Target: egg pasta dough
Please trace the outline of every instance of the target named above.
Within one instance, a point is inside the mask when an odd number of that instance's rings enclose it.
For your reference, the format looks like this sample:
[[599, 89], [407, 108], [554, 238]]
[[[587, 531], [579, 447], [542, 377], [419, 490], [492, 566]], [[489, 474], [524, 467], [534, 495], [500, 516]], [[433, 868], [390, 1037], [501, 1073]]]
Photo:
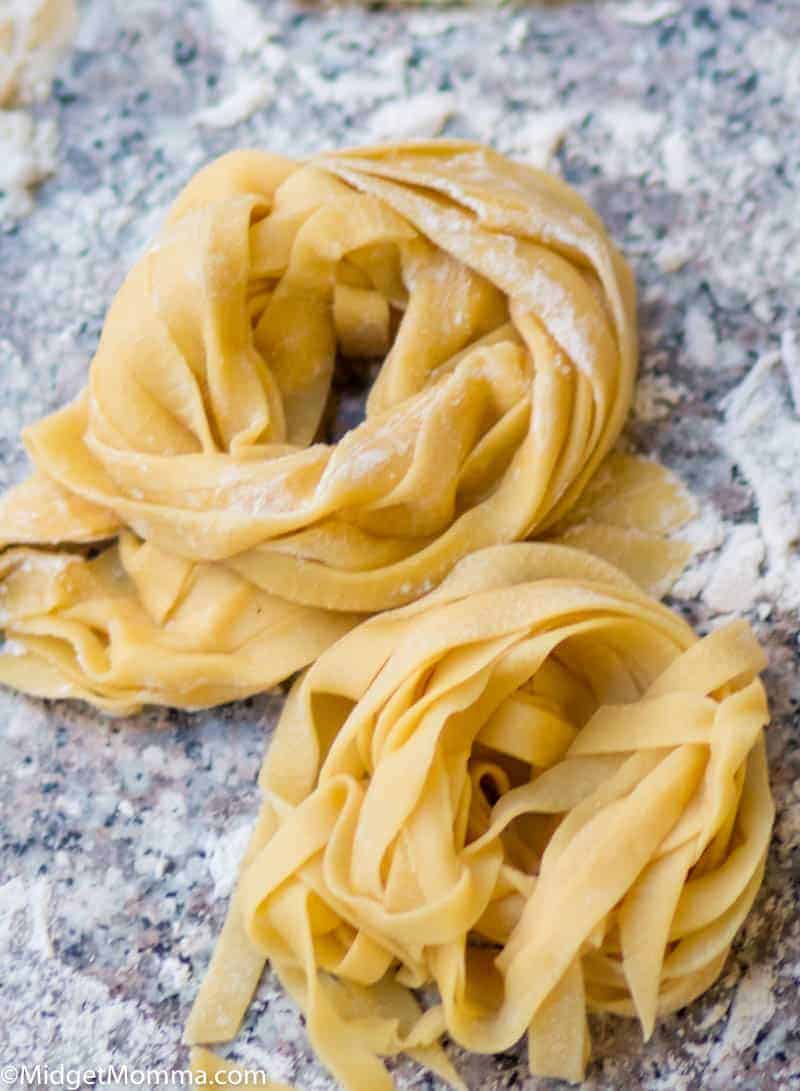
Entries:
[[[658, 1017], [688, 1004], [715, 981], [761, 883], [773, 819], [763, 734], [769, 711], [758, 674], [766, 660], [746, 622], [733, 622], [699, 640], [685, 623], [604, 561], [565, 546], [520, 544], [486, 549], [462, 561], [432, 596], [363, 623], [321, 656], [291, 691], [261, 771], [262, 806], [218, 946], [188, 1023], [187, 1041], [206, 1045], [234, 1038], [267, 959], [303, 1012], [312, 1047], [346, 1091], [389, 1091], [394, 1084], [380, 1057], [407, 1052], [458, 1088], [463, 1085], [439, 1043], [443, 1034], [473, 1053], [499, 1053], [527, 1035], [532, 1073], [580, 1081], [590, 1052], [587, 1011], [636, 1016], [648, 1038]], [[433, 990], [436, 1000], [422, 1009], [419, 989]]]
[[[111, 305], [86, 388], [74, 402], [24, 431], [35, 473], [0, 500], [0, 620], [8, 642], [0, 653], [0, 681], [39, 696], [80, 698], [113, 713], [130, 713], [146, 703], [198, 708], [264, 691], [307, 665], [364, 616], [413, 601], [439, 584], [456, 562], [476, 548], [553, 535], [612, 559], [657, 593], [681, 570], [690, 549], [669, 536], [694, 510], [675, 478], [651, 462], [611, 453], [630, 406], [636, 368], [635, 298], [631, 274], [593, 210], [563, 181], [470, 143], [442, 141], [353, 149], [298, 162], [259, 151], [234, 151], [201, 170], [180, 195], [153, 245], [134, 267]], [[339, 358], [381, 362], [361, 422], [335, 443], [325, 441], [325, 415]]]

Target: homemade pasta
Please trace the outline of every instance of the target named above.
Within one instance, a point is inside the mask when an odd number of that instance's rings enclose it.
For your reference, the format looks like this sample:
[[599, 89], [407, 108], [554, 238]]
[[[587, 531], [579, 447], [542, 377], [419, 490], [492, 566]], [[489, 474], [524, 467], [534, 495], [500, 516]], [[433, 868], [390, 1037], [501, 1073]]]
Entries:
[[[443, 1032], [467, 1050], [489, 1054], [507, 1049], [527, 1034], [532, 1072], [579, 1082], [589, 1053], [587, 1010], [637, 1016], [647, 1038], [657, 1017], [687, 1004], [713, 983], [761, 884], [773, 818], [763, 735], [769, 712], [758, 674], [766, 661], [746, 622], [733, 622], [699, 640], [680, 618], [644, 594], [630, 579], [596, 557], [562, 546], [522, 544], [488, 548], [461, 561], [437, 591], [414, 604], [368, 620], [323, 654], [291, 691], [261, 771], [263, 804], [218, 946], [187, 1026], [187, 1041], [206, 1044], [229, 1040], [237, 1031], [267, 958], [304, 1013], [310, 1041], [326, 1066], [347, 1091], [380, 1091], [394, 1086], [379, 1057], [406, 1051], [456, 1086], [463, 1086], [438, 1042]], [[415, 991], [433, 985], [437, 996], [424, 1011]], [[214, 1065], [205, 1049], [194, 1054], [197, 1065]]]
[[[8, 642], [0, 659], [0, 681], [38, 695], [80, 697], [113, 712], [132, 711], [145, 702], [197, 708], [265, 689], [306, 665], [363, 615], [412, 601], [438, 584], [461, 556], [488, 545], [556, 533], [619, 435], [631, 398], [636, 366], [635, 304], [631, 274], [594, 213], [564, 182], [473, 144], [444, 141], [351, 150], [299, 163], [258, 151], [233, 151], [200, 172], [180, 195], [155, 243], [133, 269], [110, 308], [86, 390], [77, 400], [24, 432], [36, 473], [0, 501], [0, 544], [12, 547], [3, 555], [2, 620]], [[646, 475], [636, 501], [610, 529], [570, 528], [577, 541], [634, 567], [658, 590], [684, 563], [689, 547], [659, 537], [652, 496], [660, 496], [670, 529], [687, 517], [686, 498], [670, 474], [646, 462], [628, 460]], [[334, 444], [319, 441], [337, 355], [384, 360], [367, 399], [366, 419]]]

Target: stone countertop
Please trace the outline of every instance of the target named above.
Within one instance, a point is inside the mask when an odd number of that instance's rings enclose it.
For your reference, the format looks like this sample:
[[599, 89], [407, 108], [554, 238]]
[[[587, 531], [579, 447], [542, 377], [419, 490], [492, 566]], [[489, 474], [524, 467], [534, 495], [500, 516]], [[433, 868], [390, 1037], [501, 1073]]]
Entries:
[[[768, 684], [774, 715], [768, 747], [779, 816], [764, 887], [720, 982], [689, 1010], [663, 1021], [645, 1048], [632, 1021], [595, 1019], [590, 1088], [788, 1088], [800, 1079], [800, 756], [798, 750], [800, 564], [793, 543], [800, 520], [800, 417], [800, 355], [792, 332], [800, 323], [800, 6], [795, 0], [658, 0], [495, 8], [328, 9], [264, 0], [86, 0], [77, 39], [39, 116], [58, 125], [60, 144], [55, 174], [38, 189], [32, 213], [0, 236], [0, 486], [26, 472], [18, 429], [78, 392], [113, 292], [180, 186], [209, 157], [237, 145], [254, 144], [292, 154], [385, 136], [448, 134], [477, 138], [539, 163], [547, 160], [595, 205], [635, 267], [641, 293], [642, 377], [626, 442], [677, 469], [700, 498], [704, 515], [691, 530], [700, 558], [677, 588], [672, 603], [703, 629], [728, 613], [748, 613], [770, 653]], [[185, 1065], [180, 1031], [223, 919], [235, 868], [256, 811], [255, 777], [280, 694], [193, 716], [161, 710], [113, 723], [77, 705], [36, 702], [3, 691], [0, 695], [0, 1060], [84, 1068], [124, 1062], [144, 1069]], [[334, 1086], [308, 1050], [299, 1015], [268, 975], [237, 1044], [237, 1057], [305, 1089]], [[472, 1088], [535, 1087], [519, 1051], [496, 1058], [455, 1058]], [[410, 1063], [398, 1069], [404, 1087], [434, 1087]]]

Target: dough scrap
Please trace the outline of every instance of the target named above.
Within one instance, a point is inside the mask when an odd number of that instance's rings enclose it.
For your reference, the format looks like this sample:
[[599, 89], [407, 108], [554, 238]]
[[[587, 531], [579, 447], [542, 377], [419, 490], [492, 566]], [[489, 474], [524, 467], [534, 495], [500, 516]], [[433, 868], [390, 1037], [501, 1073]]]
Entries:
[[697, 502], [678, 478], [663, 466], [641, 457], [612, 452], [589, 483], [585, 491], [563, 520], [547, 536], [548, 540], [579, 548], [601, 557], [620, 568], [647, 591], [657, 597], [664, 595], [679, 577], [692, 557], [693, 550], [690, 542], [672, 535], [699, 513]]
[[[257, 151], [234, 151], [202, 169], [179, 196], [156, 243], [132, 270], [111, 306], [86, 389], [77, 400], [24, 431], [35, 474], [0, 500], [1, 607], [7, 646], [0, 654], [0, 681], [39, 696], [82, 698], [112, 713], [132, 712], [145, 703], [195, 708], [262, 691], [309, 663], [363, 616], [413, 601], [440, 583], [458, 560], [483, 546], [556, 534], [626, 565], [650, 588], [661, 590], [680, 565], [683, 547], [667, 539], [658, 503], [667, 508], [680, 486], [665, 470], [615, 456], [598, 479], [607, 483], [624, 464], [628, 491], [636, 465], [661, 476], [658, 489], [641, 491], [622, 514], [598, 488], [599, 519], [580, 498], [616, 442], [630, 402], [637, 364], [633, 277], [596, 216], [564, 182], [470, 143], [443, 141], [348, 150], [299, 163]], [[334, 445], [318, 439], [337, 354], [385, 358], [367, 401], [366, 419]]]
[[[461, 1087], [438, 1043], [442, 1033], [474, 1053], [502, 1052], [527, 1033], [532, 1073], [580, 1081], [588, 1055], [587, 1009], [638, 1017], [647, 1038], [657, 1017], [687, 1005], [714, 982], [761, 883], [773, 819], [762, 729], [770, 717], [758, 673], [767, 661], [746, 622], [736, 621], [699, 640], [679, 617], [644, 594], [629, 578], [594, 556], [556, 544], [520, 544], [488, 548], [461, 561], [436, 592], [409, 606], [368, 620], [323, 654], [293, 688], [261, 770], [263, 802], [218, 945], [188, 1022], [186, 1041], [209, 1044], [234, 1038], [267, 958], [305, 1016], [310, 1041], [326, 1066], [347, 1091], [388, 1091], [394, 1084], [379, 1057], [407, 1051]], [[424, 1012], [413, 990], [434, 984], [439, 1000]]]

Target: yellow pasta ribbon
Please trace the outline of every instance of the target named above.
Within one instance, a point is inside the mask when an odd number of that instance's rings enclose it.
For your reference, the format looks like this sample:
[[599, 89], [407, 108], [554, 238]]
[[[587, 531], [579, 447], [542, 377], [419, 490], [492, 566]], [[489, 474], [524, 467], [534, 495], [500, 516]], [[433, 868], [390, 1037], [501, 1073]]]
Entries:
[[[604, 465], [590, 503], [574, 506], [615, 443], [630, 404], [636, 366], [635, 301], [631, 273], [591, 209], [562, 181], [473, 144], [444, 141], [349, 150], [298, 162], [257, 151], [233, 151], [201, 171], [179, 196], [154, 244], [133, 268], [110, 308], [85, 391], [74, 402], [24, 431], [35, 474], [0, 500], [0, 620], [8, 640], [0, 657], [0, 681], [38, 695], [78, 697], [120, 714], [150, 703], [187, 707], [213, 705], [268, 688], [309, 663], [365, 615], [410, 602], [438, 584], [460, 558], [481, 547], [549, 533], [618, 560], [646, 585], [659, 589], [685, 562], [687, 547], [663, 538], [691, 514], [691, 504], [666, 470], [619, 454]], [[383, 359], [361, 423], [335, 444], [320, 441], [320, 429], [338, 356]]]
[[[684, 622], [603, 560], [561, 545], [520, 544], [487, 548], [459, 562], [437, 591], [409, 606], [377, 616], [357, 627], [326, 651], [293, 687], [261, 771], [263, 807], [212, 963], [186, 1027], [189, 1043], [216, 1043], [234, 1037], [267, 958], [304, 1013], [313, 1048], [347, 1091], [374, 1091], [394, 1086], [379, 1057], [407, 1051], [461, 1087], [439, 1044], [442, 1033], [474, 1053], [502, 1052], [527, 1033], [532, 1073], [580, 1081], [589, 1053], [587, 1010], [636, 1015], [647, 1038], [657, 1017], [688, 1004], [715, 980], [761, 882], [773, 818], [762, 731], [770, 716], [758, 674], [766, 660], [746, 622], [732, 622], [700, 641]], [[432, 987], [435, 997], [424, 1011], [415, 990]]]

